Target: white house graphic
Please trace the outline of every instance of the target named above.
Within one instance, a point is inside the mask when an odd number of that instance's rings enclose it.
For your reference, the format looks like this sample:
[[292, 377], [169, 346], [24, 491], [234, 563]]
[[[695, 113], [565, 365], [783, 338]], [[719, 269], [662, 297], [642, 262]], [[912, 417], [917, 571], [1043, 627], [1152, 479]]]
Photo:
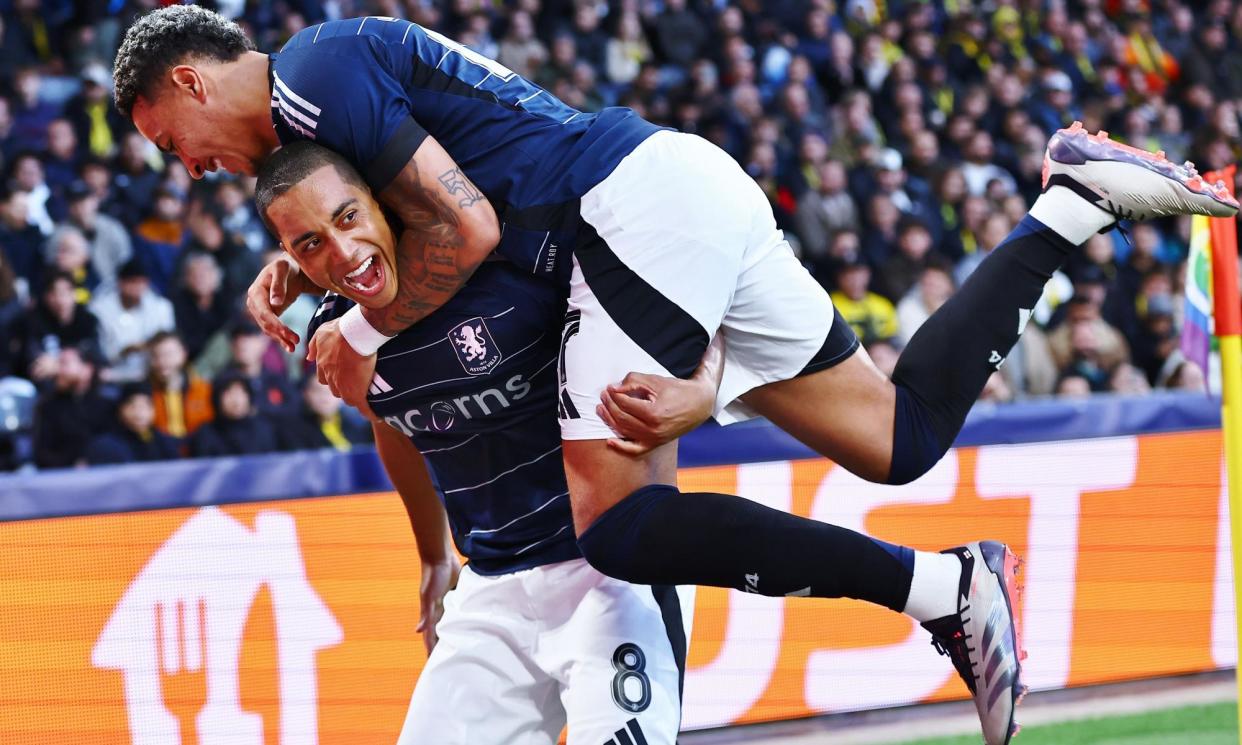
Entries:
[[[280, 745], [312, 745], [318, 742], [316, 654], [321, 649], [341, 643], [343, 636], [340, 626], [307, 579], [293, 518], [285, 513], [267, 510], [256, 515], [254, 531], [212, 506], [197, 511], [153, 555], [132, 582], [103, 629], [91, 654], [94, 667], [122, 671], [133, 745], [176, 745], [196, 741], [201, 745], [263, 745], [263, 718], [241, 709], [238, 668], [243, 631], [254, 600], [265, 583], [270, 590], [276, 629], [280, 703]], [[165, 707], [161, 681], [168, 674], [205, 672], [204, 705], [193, 719], [195, 733], [183, 733], [177, 718]]]

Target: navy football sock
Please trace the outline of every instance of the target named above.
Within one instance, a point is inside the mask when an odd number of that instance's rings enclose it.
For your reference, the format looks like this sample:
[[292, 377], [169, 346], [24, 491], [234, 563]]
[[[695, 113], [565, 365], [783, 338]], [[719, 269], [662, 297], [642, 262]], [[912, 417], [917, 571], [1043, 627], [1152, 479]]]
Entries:
[[1075, 245], [1028, 215], [1015, 230], [982, 262], [960, 289], [918, 329], [901, 355], [892, 376], [897, 392], [892, 459], [888, 483], [906, 483], [926, 472], [949, 449], [992, 372], [996, 371], [1017, 341], [1047, 281], [1063, 262]]
[[710, 493], [683, 494], [668, 484], [641, 488], [609, 509], [577, 539], [586, 561], [604, 574], [638, 584], [681, 584], [726, 587], [771, 596], [847, 597], [869, 601], [901, 612], [909, 595], [914, 562], [913, 550], [879, 541], [841, 527], [796, 516], [735, 496]]

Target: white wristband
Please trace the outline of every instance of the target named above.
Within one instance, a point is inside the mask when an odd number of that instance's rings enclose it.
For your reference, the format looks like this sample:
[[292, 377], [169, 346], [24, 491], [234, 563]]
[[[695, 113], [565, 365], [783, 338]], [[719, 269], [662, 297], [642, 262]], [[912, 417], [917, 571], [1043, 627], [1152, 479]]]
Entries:
[[355, 305], [343, 314], [339, 322], [339, 328], [342, 335], [354, 351], [365, 357], [375, 354], [381, 346], [392, 338], [382, 334], [373, 328], [364, 316], [360, 305]]

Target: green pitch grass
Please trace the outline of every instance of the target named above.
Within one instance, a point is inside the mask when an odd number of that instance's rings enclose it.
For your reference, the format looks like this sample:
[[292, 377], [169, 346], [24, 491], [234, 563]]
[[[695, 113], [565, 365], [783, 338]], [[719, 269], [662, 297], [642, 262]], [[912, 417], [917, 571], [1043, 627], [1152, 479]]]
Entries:
[[[1013, 745], [1238, 745], [1237, 706], [1232, 703], [1218, 704], [1157, 711], [1148, 713], [1028, 727], [1023, 728]], [[982, 740], [977, 736], [912, 740], [906, 745], [978, 745]]]

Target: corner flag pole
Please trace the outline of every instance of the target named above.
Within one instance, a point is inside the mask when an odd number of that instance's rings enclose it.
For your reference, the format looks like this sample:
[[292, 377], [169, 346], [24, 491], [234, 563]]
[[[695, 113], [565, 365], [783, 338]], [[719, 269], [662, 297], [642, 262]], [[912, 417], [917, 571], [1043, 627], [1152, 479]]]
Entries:
[[[1211, 218], [1210, 222], [1215, 326], [1215, 333], [1219, 341], [1222, 376], [1222, 426], [1230, 509], [1235, 609], [1242, 609], [1242, 298], [1239, 294], [1237, 224], [1236, 218]], [[1223, 179], [1232, 194], [1236, 166], [1229, 167], [1206, 176], [1209, 181]], [[1235, 623], [1239, 647], [1242, 652], [1242, 627]], [[1242, 706], [1239, 710], [1240, 733], [1242, 731]], [[1242, 694], [1242, 676], [1238, 676], [1239, 693]]]

